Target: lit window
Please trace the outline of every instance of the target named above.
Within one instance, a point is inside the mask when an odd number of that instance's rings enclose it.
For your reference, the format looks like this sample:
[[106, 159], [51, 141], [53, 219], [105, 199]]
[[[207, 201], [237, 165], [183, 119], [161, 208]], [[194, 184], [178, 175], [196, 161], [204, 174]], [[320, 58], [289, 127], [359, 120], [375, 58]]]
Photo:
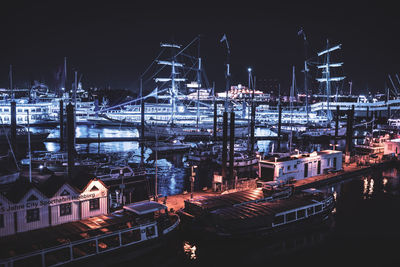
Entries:
[[62, 204], [59, 206], [60, 212], [60, 216], [62, 216], [71, 215], [72, 213], [72, 204], [70, 203], [64, 203], [66, 204]]
[[99, 210], [100, 209], [100, 205], [99, 198], [94, 198], [96, 199], [91, 199], [89, 202], [89, 210], [91, 211], [95, 210]]

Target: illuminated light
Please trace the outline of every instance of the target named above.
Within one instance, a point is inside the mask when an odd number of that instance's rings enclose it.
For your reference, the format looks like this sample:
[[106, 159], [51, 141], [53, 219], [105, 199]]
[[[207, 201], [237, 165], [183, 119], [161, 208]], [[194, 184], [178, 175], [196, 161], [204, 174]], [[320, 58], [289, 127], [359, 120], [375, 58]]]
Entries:
[[39, 165], [39, 169], [41, 170], [45, 167], [43, 165]]
[[248, 69], [248, 72], [251, 72], [252, 70], [252, 68], [250, 66]]
[[383, 186], [387, 186], [386, 185], [388, 181], [387, 177], [386, 179], [385, 177], [382, 182], [383, 182]]

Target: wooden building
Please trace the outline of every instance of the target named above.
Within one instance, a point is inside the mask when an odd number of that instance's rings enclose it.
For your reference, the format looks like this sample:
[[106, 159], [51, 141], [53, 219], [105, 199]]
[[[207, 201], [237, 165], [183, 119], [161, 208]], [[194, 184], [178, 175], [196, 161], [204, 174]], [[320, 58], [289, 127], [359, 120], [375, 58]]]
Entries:
[[0, 236], [4, 236], [65, 223], [79, 220], [108, 213], [108, 189], [101, 180], [93, 179], [85, 182], [81, 181], [67, 181], [59, 177], [52, 177], [42, 183], [30, 183], [25, 180], [19, 180], [12, 185], [7, 191], [0, 195]]

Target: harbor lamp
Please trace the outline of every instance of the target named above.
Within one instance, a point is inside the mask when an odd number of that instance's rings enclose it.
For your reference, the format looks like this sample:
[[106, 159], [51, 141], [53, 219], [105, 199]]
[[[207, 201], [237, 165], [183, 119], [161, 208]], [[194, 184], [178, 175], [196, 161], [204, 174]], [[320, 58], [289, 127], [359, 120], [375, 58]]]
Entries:
[[336, 146], [337, 148], [338, 144], [330, 144], [331, 147], [332, 145], [332, 150], [336, 150]]
[[247, 70], [248, 72], [248, 88], [250, 91], [251, 87], [251, 76], [252, 68], [250, 67], [249, 66]]

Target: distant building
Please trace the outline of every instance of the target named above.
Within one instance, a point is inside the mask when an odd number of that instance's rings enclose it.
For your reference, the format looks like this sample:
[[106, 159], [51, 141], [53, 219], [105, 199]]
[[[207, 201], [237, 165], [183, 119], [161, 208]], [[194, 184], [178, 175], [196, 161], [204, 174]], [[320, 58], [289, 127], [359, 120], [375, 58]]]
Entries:
[[304, 154], [293, 155], [285, 157], [271, 157], [268, 159], [260, 161], [260, 168], [261, 172], [260, 176], [262, 180], [271, 181], [282, 181], [287, 182], [291, 180], [299, 180], [310, 177], [320, 175], [329, 170], [337, 171], [342, 169], [342, 152], [335, 150], [325, 150], [323, 151]]

